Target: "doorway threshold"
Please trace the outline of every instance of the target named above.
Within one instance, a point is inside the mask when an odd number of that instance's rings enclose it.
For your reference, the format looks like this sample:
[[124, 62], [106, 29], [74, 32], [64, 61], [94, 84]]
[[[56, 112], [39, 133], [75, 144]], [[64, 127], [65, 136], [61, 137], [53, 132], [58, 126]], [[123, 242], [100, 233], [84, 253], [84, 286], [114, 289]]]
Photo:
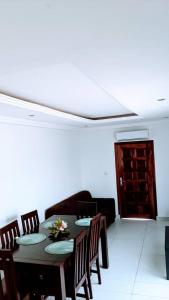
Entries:
[[152, 219], [142, 218], [121, 218], [121, 220], [135, 221], [152, 221]]

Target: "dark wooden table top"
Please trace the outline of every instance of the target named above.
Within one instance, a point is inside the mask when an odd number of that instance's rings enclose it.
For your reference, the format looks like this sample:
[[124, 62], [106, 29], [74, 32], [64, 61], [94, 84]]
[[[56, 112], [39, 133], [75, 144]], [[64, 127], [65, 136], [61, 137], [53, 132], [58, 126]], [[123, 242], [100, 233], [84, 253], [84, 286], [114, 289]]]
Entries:
[[[54, 242], [48, 237], [49, 235], [49, 230], [45, 229], [40, 226], [39, 228], [39, 232], [41, 233], [45, 233], [46, 235], [46, 240], [43, 241], [37, 244], [23, 246], [25, 245], [19, 245], [17, 249], [13, 252], [14, 261], [18, 263], [25, 263], [55, 266], [59, 265], [65, 262], [67, 259], [72, 254], [56, 254], [54, 255], [46, 253], [44, 249], [46, 246]], [[68, 228], [70, 232], [70, 234], [64, 239], [67, 240], [72, 239], [76, 237], [78, 233], [82, 230], [88, 230], [88, 227], [80, 226], [76, 225], [75, 222], [78, 218], [76, 216], [68, 215], [60, 215], [58, 216], [53, 216], [51, 217], [47, 220], [46, 221], [50, 220], [54, 220], [58, 217], [59, 217], [68, 223]]]

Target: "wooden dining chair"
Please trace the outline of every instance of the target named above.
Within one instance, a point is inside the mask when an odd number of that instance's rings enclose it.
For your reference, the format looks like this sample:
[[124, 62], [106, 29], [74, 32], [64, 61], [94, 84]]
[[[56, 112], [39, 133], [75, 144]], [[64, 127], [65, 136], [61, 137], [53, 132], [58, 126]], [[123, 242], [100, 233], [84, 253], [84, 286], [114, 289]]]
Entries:
[[[93, 217], [90, 223], [89, 233], [88, 238], [87, 265], [87, 275], [89, 288], [90, 298], [93, 299], [93, 296], [91, 282], [91, 273], [97, 273], [98, 277], [98, 283], [101, 284], [101, 278], [99, 260], [99, 245], [100, 229], [100, 225], [101, 215], [100, 213]], [[95, 262], [96, 264], [96, 269], [93, 269], [92, 267]]]
[[[76, 300], [76, 297], [81, 297], [87, 299], [85, 300], [89, 300], [88, 282], [87, 277], [87, 252], [88, 236], [86, 231], [81, 231], [74, 241], [74, 248], [72, 258], [72, 268], [67, 272], [65, 272], [67, 276], [66, 279], [66, 296], [71, 298], [72, 300]], [[78, 292], [81, 287], [85, 288], [84, 289], [84, 294]]]
[[17, 287], [16, 273], [15, 266], [13, 259], [12, 250], [8, 249], [0, 249], [0, 268], [3, 270], [4, 274], [4, 278], [2, 282], [3, 282], [1, 288], [1, 293], [0, 295], [2, 300], [28, 300], [30, 299], [29, 296], [28, 292], [24, 291], [23, 291], [20, 293], [18, 292]]
[[20, 236], [20, 232], [18, 222], [17, 220], [14, 221], [1, 228], [0, 229], [0, 234], [1, 248], [6, 249], [14, 249], [16, 246], [16, 237]]
[[[86, 231], [81, 231], [74, 241], [74, 245], [72, 254], [65, 264], [64, 268], [65, 278], [66, 292], [66, 296], [74, 300], [78, 299], [75, 297], [81, 297], [87, 300], [90, 300], [89, 295], [87, 277], [87, 251], [88, 235]], [[38, 284], [38, 278], [35, 277], [33, 280], [35, 284], [31, 291], [34, 295], [35, 299], [39, 299], [39, 296], [47, 297], [54, 296], [56, 300], [57, 298], [55, 287], [56, 282], [54, 274], [46, 277], [44, 274], [41, 278], [41, 282], [36, 287], [36, 281]], [[78, 292], [81, 287], [85, 288], [84, 289], [84, 294]]]
[[79, 201], [77, 201], [76, 204], [75, 208], [76, 212], [77, 219], [91, 217], [95, 216], [97, 213], [97, 203], [95, 202]]
[[5, 285], [3, 285], [3, 297], [5, 297], [1, 299], [10, 300], [19, 300], [19, 297], [16, 286], [16, 276], [15, 269], [13, 261], [12, 251], [9, 249], [0, 249], [0, 265], [4, 273], [4, 281]]
[[38, 212], [39, 211], [35, 210], [33, 211], [32, 211], [28, 213], [21, 215], [21, 218], [23, 230], [23, 234], [27, 234], [34, 233], [39, 231], [39, 219]]

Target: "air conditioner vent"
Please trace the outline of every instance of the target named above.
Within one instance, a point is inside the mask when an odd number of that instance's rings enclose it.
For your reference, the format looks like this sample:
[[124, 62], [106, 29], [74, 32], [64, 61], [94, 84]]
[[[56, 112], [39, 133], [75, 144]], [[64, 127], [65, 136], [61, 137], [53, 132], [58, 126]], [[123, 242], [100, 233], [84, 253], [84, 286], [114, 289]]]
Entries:
[[116, 140], [119, 141], [137, 140], [147, 139], [149, 138], [149, 134], [148, 129], [144, 129], [146, 130], [129, 131], [123, 132], [116, 132], [115, 137], [116, 135]]

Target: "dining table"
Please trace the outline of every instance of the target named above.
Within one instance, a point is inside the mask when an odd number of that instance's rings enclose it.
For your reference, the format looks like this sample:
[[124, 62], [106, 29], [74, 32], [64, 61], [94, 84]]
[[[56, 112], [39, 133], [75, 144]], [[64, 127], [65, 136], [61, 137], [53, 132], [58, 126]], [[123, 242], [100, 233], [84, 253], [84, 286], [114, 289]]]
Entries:
[[[82, 230], [89, 230], [89, 226], [80, 226], [74, 223], [77, 221], [77, 217], [72, 215], [54, 215], [40, 224], [38, 232], [46, 236], [44, 240], [40, 242], [35, 244], [27, 245], [18, 244], [16, 248], [13, 253], [13, 257], [16, 268], [17, 276], [17, 281], [20, 289], [32, 291], [36, 294], [37, 290], [37, 294], [46, 295], [46, 291], [48, 291], [48, 295], [55, 296], [55, 299], [60, 300], [66, 300], [65, 275], [65, 269], [68, 263], [71, 258], [71, 253], [57, 254], [51, 254], [46, 251], [45, 252], [45, 248], [54, 242], [50, 237], [48, 228], [45, 228], [44, 223], [56, 220], [58, 217], [65, 221], [68, 225], [69, 235], [64, 239], [69, 241], [73, 240], [79, 233]], [[104, 268], [108, 268], [109, 265], [108, 260], [108, 249], [107, 245], [106, 224], [104, 215], [101, 219], [101, 228], [100, 232], [102, 255], [102, 263]]]

